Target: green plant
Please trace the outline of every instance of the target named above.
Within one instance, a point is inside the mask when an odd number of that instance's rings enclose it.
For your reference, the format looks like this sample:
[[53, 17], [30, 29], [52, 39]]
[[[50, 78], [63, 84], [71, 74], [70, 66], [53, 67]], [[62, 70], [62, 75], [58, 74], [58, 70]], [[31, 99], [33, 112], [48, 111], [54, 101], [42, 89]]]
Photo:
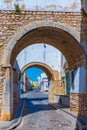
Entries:
[[21, 11], [21, 7], [20, 9], [19, 4], [15, 4], [15, 13], [19, 12], [20, 14]]

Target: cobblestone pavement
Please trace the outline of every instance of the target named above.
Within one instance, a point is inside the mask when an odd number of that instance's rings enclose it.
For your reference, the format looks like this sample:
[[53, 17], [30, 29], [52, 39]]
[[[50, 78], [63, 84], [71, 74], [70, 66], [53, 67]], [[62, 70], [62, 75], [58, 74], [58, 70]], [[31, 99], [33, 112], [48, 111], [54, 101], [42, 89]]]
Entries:
[[59, 113], [55, 110], [46, 102], [47, 100], [47, 95], [40, 92], [36, 92], [32, 91], [32, 92], [27, 93], [23, 95], [22, 96], [25, 101], [24, 109], [23, 114], [23, 118], [21, 124], [16, 128], [14, 129], [17, 130], [75, 130], [73, 126], [72, 127], [72, 122], [61, 114], [62, 113]]

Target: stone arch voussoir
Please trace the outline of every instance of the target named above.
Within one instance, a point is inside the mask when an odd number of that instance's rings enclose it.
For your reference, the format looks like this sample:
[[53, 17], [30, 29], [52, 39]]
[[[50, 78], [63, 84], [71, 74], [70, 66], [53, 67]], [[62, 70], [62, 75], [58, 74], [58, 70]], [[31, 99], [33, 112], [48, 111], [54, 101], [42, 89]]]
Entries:
[[24, 73], [25, 70], [32, 67], [36, 67], [41, 69], [47, 74], [49, 81], [52, 80], [56, 79], [55, 78], [55, 76], [51, 67], [43, 63], [39, 62], [32, 62], [30, 63], [29, 63], [22, 68], [21, 70], [21, 74]]
[[[19, 40], [26, 34], [32, 30], [36, 29], [40, 27], [52, 27], [60, 29], [68, 33], [73, 37], [74, 37], [79, 44], [80, 44], [80, 36], [79, 32], [75, 30], [71, 27], [65, 24], [62, 24], [58, 22], [55, 22], [51, 20], [42, 20], [40, 21], [33, 21], [33, 22], [29, 24], [24, 27], [22, 28], [24, 29], [22, 29], [14, 35], [14, 36], [9, 42], [4, 51], [3, 59], [4, 59], [2, 62], [3, 66], [6, 65], [10, 65], [10, 60], [12, 52], [14, 48], [18, 41]], [[85, 58], [85, 54], [84, 53], [84, 58], [82, 59], [86, 59]], [[86, 61], [84, 60], [85, 61], [83, 61], [85, 65]], [[79, 46], [82, 47], [82, 45]]]

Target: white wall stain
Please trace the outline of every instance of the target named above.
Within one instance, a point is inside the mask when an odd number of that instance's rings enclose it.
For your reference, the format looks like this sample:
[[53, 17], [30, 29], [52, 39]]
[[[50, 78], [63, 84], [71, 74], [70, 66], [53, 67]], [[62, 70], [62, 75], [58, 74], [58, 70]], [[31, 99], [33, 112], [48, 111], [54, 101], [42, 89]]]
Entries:
[[14, 4], [19, 4], [19, 5], [23, 10], [42, 11], [67, 11], [71, 12], [69, 11], [74, 12], [72, 11], [76, 12], [80, 12], [81, 10], [81, 0], [0, 0], [0, 10], [14, 10], [15, 8], [14, 9]]

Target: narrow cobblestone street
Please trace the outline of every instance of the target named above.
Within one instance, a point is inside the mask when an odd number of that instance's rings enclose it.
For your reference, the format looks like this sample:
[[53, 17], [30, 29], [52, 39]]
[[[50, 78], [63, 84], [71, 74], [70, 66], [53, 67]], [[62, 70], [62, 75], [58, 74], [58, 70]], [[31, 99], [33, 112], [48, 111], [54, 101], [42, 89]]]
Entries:
[[23, 118], [21, 124], [16, 128], [14, 129], [17, 130], [74, 130], [74, 128], [71, 121], [68, 119], [64, 117], [50, 106], [47, 102], [47, 94], [43, 94], [42, 92], [37, 92], [31, 91], [31, 92], [23, 94], [22, 97], [24, 101], [25, 99], [25, 102], [23, 114]]

